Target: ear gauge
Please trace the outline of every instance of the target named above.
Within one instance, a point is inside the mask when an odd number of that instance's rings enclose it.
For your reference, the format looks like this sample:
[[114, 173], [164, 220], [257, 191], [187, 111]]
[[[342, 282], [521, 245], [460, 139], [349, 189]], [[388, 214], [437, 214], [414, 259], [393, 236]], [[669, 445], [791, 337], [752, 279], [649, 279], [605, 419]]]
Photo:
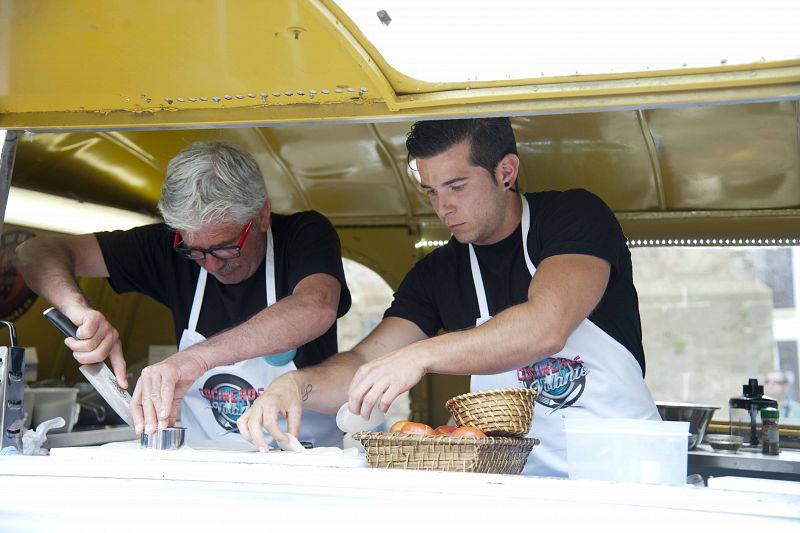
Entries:
[[506, 189], [508, 189], [510, 185], [509, 186], [509, 182], [505, 181], [504, 180], [503, 184]]

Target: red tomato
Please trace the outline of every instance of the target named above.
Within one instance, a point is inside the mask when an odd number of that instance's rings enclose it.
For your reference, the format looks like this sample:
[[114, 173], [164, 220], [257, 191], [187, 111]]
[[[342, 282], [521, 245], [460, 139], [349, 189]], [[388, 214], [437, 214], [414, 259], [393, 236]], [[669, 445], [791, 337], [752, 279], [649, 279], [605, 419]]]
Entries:
[[412, 422], [408, 422], [402, 426], [401, 433], [409, 434], [426, 435], [435, 435], [433, 428], [425, 424], [421, 423]]
[[390, 433], [400, 433], [402, 430], [403, 426], [410, 422], [407, 420], [401, 420], [394, 423], [389, 430]]
[[455, 426], [441, 425], [435, 429], [435, 434], [440, 435], [450, 435], [456, 428]]
[[450, 436], [455, 437], [467, 436], [479, 438], [485, 438], [486, 434], [476, 428], [469, 426], [459, 426], [452, 432]]

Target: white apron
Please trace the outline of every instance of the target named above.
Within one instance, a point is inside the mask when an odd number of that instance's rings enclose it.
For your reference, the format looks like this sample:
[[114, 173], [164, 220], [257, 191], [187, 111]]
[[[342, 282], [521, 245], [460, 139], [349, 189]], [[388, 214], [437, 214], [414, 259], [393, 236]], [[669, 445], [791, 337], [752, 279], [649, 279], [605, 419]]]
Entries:
[[[567, 476], [566, 439], [563, 420], [567, 417], [660, 419], [650, 392], [644, 382], [638, 362], [628, 350], [587, 318], [570, 335], [562, 351], [526, 367], [493, 375], [472, 375], [471, 380], [471, 391], [505, 388], [527, 387], [539, 391], [534, 412], [532, 429], [528, 436], [540, 439], [541, 444], [533, 449], [523, 473], [527, 475], [554, 476]], [[490, 319], [486, 295], [474, 249], [470, 243], [469, 248], [472, 273], [479, 304], [480, 316], [476, 320], [476, 326]], [[530, 228], [530, 210], [527, 199], [522, 195], [522, 239], [526, 264], [532, 278], [536, 272], [527, 249], [527, 239]]]
[[[293, 359], [296, 353], [296, 348], [285, 353], [253, 358], [230, 365], [216, 367], [203, 374], [188, 390], [181, 405], [181, 424], [187, 428], [187, 440], [223, 440], [242, 441], [235, 422], [271, 382], [280, 376], [296, 369]], [[302, 418], [302, 427], [298, 440], [312, 443], [314, 447], [331, 446], [341, 446], [343, 435], [336, 425], [335, 417], [303, 409]], [[187, 327], [182, 334], [179, 345], [179, 352], [193, 345], [205, 341], [205, 337], [196, 331], [208, 273], [205, 269], [201, 268]], [[273, 305], [276, 301], [274, 253], [272, 232], [270, 227], [267, 233], [267, 247], [265, 260], [266, 294], [267, 306]], [[286, 421], [282, 419], [278, 422], [282, 430], [286, 432]], [[264, 434], [268, 444], [274, 447], [274, 442], [268, 434]]]

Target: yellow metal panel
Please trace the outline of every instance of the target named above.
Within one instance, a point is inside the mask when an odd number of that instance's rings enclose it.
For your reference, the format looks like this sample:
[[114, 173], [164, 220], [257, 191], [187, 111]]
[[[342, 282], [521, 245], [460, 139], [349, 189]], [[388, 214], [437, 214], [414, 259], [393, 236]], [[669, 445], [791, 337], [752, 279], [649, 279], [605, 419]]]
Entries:
[[644, 211], [658, 208], [657, 181], [646, 138], [648, 134], [643, 132], [636, 111], [515, 118], [514, 124], [521, 164], [522, 189], [526, 191], [561, 190], [578, 187], [587, 188], [600, 196], [614, 209], [620, 211]]
[[645, 113], [656, 142], [664, 180], [667, 208], [671, 210], [712, 209], [754, 209], [795, 207], [800, 206], [800, 148], [797, 102], [781, 102], [731, 106], [718, 106], [649, 111]]
[[222, 2], [211, 0], [112, 2], [101, 0], [78, 0], [70, 2], [53, 2], [45, 0], [3, 1], [3, 33], [0, 69], [8, 75], [0, 103], [1, 112], [93, 111], [110, 113], [124, 110], [134, 113], [191, 109], [224, 109], [305, 103], [322, 105], [337, 102], [363, 101], [372, 96], [369, 78], [356, 62], [335, 31], [307, 1], [250, 1]]
[[36, 130], [244, 125], [335, 120], [374, 120], [474, 114], [542, 114], [710, 102], [800, 98], [800, 61], [693, 70], [601, 76], [448, 84], [422, 83], [393, 70], [331, 0], [239, 0], [235, 2], [188, 0], [111, 3], [101, 0], [75, 0], [68, 3], [39, 0], [0, 0], [0, 127]]

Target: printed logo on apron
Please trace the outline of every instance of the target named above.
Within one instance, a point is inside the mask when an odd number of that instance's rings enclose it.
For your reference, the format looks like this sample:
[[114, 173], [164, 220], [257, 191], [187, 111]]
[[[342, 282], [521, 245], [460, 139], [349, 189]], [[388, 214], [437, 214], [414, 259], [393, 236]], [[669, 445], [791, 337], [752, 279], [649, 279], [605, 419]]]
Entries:
[[558, 409], [571, 406], [579, 399], [585, 389], [588, 370], [578, 355], [571, 359], [560, 357], [549, 357], [517, 370], [517, 379], [527, 388], [532, 389], [538, 392], [537, 403], [549, 408]]
[[200, 390], [200, 395], [208, 401], [215, 420], [223, 430], [239, 431], [236, 424], [238, 419], [253, 403], [263, 391], [263, 387], [257, 389], [241, 377], [229, 374], [216, 374], [207, 379]]

